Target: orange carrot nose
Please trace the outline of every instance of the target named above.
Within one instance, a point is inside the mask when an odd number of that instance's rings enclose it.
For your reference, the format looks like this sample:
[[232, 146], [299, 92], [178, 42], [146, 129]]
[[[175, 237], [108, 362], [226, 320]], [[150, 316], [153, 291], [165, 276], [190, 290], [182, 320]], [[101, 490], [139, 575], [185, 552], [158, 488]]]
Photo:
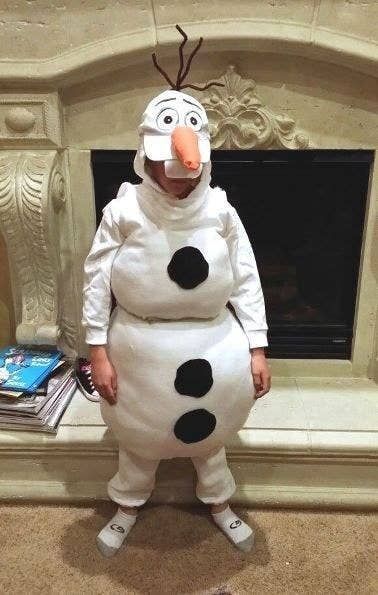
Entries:
[[198, 136], [191, 127], [183, 126], [177, 126], [171, 135], [173, 148], [178, 158], [183, 165], [190, 170], [197, 170], [201, 161], [198, 143]]

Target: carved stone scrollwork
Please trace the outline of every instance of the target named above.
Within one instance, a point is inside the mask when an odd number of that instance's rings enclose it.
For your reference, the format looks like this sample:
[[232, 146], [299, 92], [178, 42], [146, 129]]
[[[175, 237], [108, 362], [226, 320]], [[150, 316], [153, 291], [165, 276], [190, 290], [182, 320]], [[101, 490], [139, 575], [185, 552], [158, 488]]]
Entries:
[[52, 178], [51, 189], [51, 197], [54, 207], [57, 212], [65, 206], [66, 198], [65, 193], [65, 189], [64, 180], [62, 175], [60, 171], [55, 170], [54, 174]]
[[218, 79], [210, 81], [223, 83], [225, 87], [211, 87], [200, 99], [207, 112], [209, 120], [212, 148], [235, 149], [266, 149], [270, 148], [303, 149], [309, 146], [309, 138], [304, 134], [295, 130], [295, 121], [286, 115], [276, 114], [262, 103], [255, 90], [256, 84], [253, 80], [244, 80], [236, 72], [234, 66], [230, 65], [224, 75]]
[[65, 199], [64, 180], [61, 168], [60, 156], [54, 151], [29, 152], [25, 151], [5, 151], [0, 154], [0, 227], [5, 239], [9, 257], [17, 326], [16, 337], [18, 343], [56, 345], [61, 334], [59, 327], [60, 314], [59, 309], [59, 281], [61, 269], [59, 249], [59, 226], [55, 212], [63, 206]]

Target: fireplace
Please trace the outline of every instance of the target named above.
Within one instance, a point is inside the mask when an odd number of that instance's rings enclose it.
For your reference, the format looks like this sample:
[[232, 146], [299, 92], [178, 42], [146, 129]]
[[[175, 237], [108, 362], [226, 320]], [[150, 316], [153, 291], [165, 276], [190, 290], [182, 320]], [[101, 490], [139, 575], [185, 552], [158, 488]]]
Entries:
[[[214, 150], [212, 154], [213, 170], [212, 185], [218, 185], [227, 191], [229, 201], [235, 206], [245, 226], [255, 253], [266, 303], [267, 322], [269, 326], [267, 356], [277, 358], [313, 358], [350, 359], [351, 351], [363, 229], [370, 169], [374, 152], [365, 150], [269, 150]], [[133, 170], [134, 151], [93, 150], [91, 159], [94, 182], [97, 226], [101, 218], [103, 208], [116, 194], [121, 182], [128, 181], [135, 183], [139, 181]]]

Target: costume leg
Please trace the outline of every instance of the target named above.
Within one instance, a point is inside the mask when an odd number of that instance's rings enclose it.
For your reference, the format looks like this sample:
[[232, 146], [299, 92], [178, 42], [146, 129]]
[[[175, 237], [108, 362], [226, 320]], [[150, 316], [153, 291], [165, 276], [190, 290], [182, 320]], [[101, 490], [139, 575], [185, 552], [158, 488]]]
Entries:
[[193, 457], [192, 460], [197, 472], [198, 479], [196, 491], [197, 497], [206, 504], [220, 504], [227, 501], [235, 491], [236, 487], [234, 479], [227, 464], [225, 449], [224, 447], [206, 457]]
[[[205, 458], [193, 458], [193, 463], [197, 471], [198, 476], [198, 480], [196, 493], [198, 498], [207, 504], [220, 504], [226, 502], [232, 495], [236, 488], [234, 479], [227, 464], [225, 451], [224, 447]], [[252, 548], [254, 541], [254, 537], [253, 530], [228, 507], [220, 513], [212, 513], [212, 517], [215, 523], [233, 544], [242, 551], [247, 552]]]
[[119, 447], [119, 467], [118, 471], [115, 475], [108, 483], [108, 494], [111, 499], [122, 506], [133, 507], [142, 506], [149, 498], [154, 487], [156, 471], [160, 461], [158, 460], [149, 460], [139, 456], [127, 450], [120, 444]]

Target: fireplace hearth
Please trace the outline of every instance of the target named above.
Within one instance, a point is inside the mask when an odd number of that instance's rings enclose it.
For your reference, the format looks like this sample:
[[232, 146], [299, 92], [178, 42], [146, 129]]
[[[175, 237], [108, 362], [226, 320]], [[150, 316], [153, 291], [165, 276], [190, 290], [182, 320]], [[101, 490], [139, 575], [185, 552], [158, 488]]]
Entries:
[[[368, 184], [373, 152], [368, 150], [268, 150], [214, 150], [212, 154], [213, 172], [211, 185], [218, 185], [227, 191], [229, 201], [236, 207], [250, 238], [256, 258], [266, 303], [267, 321], [269, 326], [267, 356], [277, 358], [316, 358], [347, 359], [351, 357], [355, 309]], [[139, 181], [133, 170], [134, 151], [93, 150], [92, 155], [92, 169], [94, 179], [97, 225], [100, 221], [102, 208], [115, 196], [120, 184], [127, 180], [135, 183]]]

